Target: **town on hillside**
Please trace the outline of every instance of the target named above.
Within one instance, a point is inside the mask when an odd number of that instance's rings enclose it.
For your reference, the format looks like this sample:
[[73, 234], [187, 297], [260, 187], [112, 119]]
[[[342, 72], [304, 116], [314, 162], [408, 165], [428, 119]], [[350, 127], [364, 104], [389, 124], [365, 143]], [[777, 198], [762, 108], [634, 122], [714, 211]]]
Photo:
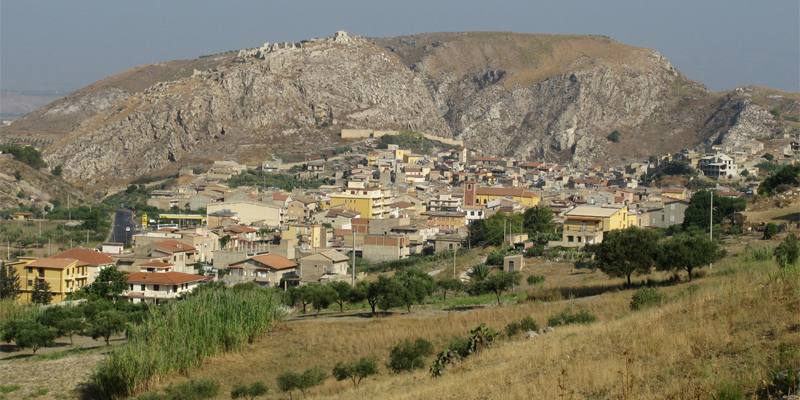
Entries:
[[[687, 150], [617, 166], [582, 169], [556, 163], [484, 156], [470, 151], [459, 141], [441, 140], [413, 132], [344, 130], [341, 138], [348, 143], [317, 158], [288, 164], [273, 156], [256, 166], [223, 159], [209, 165], [183, 168], [175, 177], [155, 184], [130, 185], [123, 192], [142, 194], [140, 202], [121, 203], [112, 220], [111, 233], [91, 248], [88, 234], [81, 246], [41, 244], [39, 252], [30, 253], [7, 237], [3, 238], [5, 261], [20, 277], [20, 300], [28, 303], [44, 281], [55, 303], [68, 300], [93, 282], [104, 268], [113, 266], [127, 274], [127, 287], [122, 296], [132, 303], [163, 303], [180, 297], [205, 284], [218, 281], [228, 286], [251, 282], [261, 286], [285, 289], [312, 284], [341, 281], [354, 285], [389, 263], [408, 265], [428, 257], [456, 253], [477, 244], [505, 244], [517, 250], [508, 254], [502, 268], [512, 271], [523, 267], [523, 257], [571, 251], [600, 243], [609, 232], [630, 227], [669, 229], [683, 224], [687, 209], [698, 193], [736, 200], [753, 196], [766, 175], [785, 164], [796, 164], [800, 150], [799, 141], [788, 141], [778, 154], [767, 153], [760, 142], [746, 143], [736, 148], [712, 148], [710, 153]], [[533, 208], [550, 210], [556, 229], [538, 233], [509, 217]], [[29, 223], [45, 216], [28, 211], [7, 212], [8, 223]], [[762, 225], [748, 224], [739, 211], [727, 218], [748, 230], [764, 230]], [[495, 219], [504, 227], [498, 237], [487, 237], [489, 221]]]

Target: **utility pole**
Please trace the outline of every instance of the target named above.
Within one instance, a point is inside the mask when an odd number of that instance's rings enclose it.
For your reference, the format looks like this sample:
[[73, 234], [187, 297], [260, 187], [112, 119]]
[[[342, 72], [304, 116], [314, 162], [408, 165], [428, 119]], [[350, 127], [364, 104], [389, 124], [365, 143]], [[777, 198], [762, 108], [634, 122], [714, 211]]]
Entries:
[[[709, 231], [710, 239], [713, 243], [713, 195], [714, 191], [710, 191], [710, 222]], [[713, 269], [713, 262], [712, 262], [710, 263], [709, 264], [709, 269]]]
[[456, 278], [456, 256], [457, 250], [454, 245], [453, 256], [453, 278]]
[[354, 226], [353, 226], [351, 221], [352, 241], [352, 251], [351, 249], [352, 257], [352, 286], [355, 287], [356, 281], [356, 261], [355, 240], [355, 236], [356, 238]]
[[71, 198], [69, 192], [68, 195], [68, 220], [71, 221]]

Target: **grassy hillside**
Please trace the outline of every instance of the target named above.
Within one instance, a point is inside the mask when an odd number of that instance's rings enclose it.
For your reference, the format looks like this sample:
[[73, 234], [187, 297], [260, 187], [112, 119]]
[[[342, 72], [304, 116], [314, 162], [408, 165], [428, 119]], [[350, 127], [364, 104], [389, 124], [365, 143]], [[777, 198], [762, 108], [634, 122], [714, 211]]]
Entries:
[[[694, 282], [668, 283], [665, 275], [649, 276], [661, 284], [656, 289], [665, 296], [663, 302], [635, 312], [629, 307], [635, 289], [625, 289], [618, 280], [608, 278], [600, 272], [573, 269], [570, 265], [545, 262], [527, 266], [525, 273], [545, 276], [544, 284], [523, 285], [500, 306], [492, 306], [493, 298], [487, 298], [484, 306], [465, 308], [443, 308], [438, 300], [414, 308], [411, 314], [397, 308], [391, 315], [371, 318], [357, 311], [341, 316], [331, 315], [290, 319], [262, 338], [244, 346], [241, 351], [211, 357], [200, 366], [161, 379], [153, 389], [158, 390], [194, 380], [212, 379], [220, 384], [218, 399], [225, 399], [233, 385], [261, 381], [271, 388], [267, 399], [289, 398], [277, 390], [276, 377], [284, 371], [319, 367], [328, 372], [340, 361], [353, 361], [361, 357], [376, 357], [380, 374], [366, 379], [359, 387], [330, 378], [307, 394], [308, 399], [618, 399], [707, 399], [725, 393], [743, 396], [726, 398], [756, 398], [772, 381], [772, 372], [800, 366], [800, 266], [780, 271], [772, 260], [755, 260], [753, 251], [744, 249], [742, 242], [750, 242], [752, 247], [772, 246], [776, 243], [745, 237], [727, 247], [730, 254]], [[500, 332], [510, 322], [528, 316], [544, 327], [550, 317], [566, 308], [586, 310], [597, 316], [597, 322], [584, 325], [566, 325], [533, 339], [500, 337], [495, 345], [446, 369], [442, 378], [430, 378], [427, 369], [433, 358], [426, 359], [426, 368], [413, 373], [391, 374], [385, 366], [390, 348], [403, 339], [424, 338], [431, 341], [437, 351], [482, 322]], [[48, 389], [55, 399], [72, 397], [62, 389], [66, 379], [70, 387], [85, 379], [85, 371], [101, 358], [97, 352], [72, 352], [55, 348], [41, 356], [0, 361], [0, 381], [22, 386], [6, 396], [10, 399], [23, 398], [37, 390]], [[36, 371], [36, 380], [30, 380], [24, 371]], [[72, 371], [71, 378], [65, 377], [64, 370]]]
[[[212, 378], [222, 383], [223, 389], [234, 383], [261, 380], [274, 387], [275, 378], [283, 369], [298, 370], [318, 365], [329, 371], [336, 363], [374, 355], [384, 364], [390, 347], [403, 338], [427, 337], [438, 348], [482, 322], [500, 331], [510, 321], [530, 315], [543, 327], [548, 317], [568, 306], [586, 309], [598, 315], [598, 323], [555, 328], [555, 332], [533, 339], [505, 339], [473, 358], [448, 369], [442, 378], [429, 378], [427, 371], [394, 375], [383, 369], [381, 375], [352, 390], [349, 384], [329, 379], [308, 398], [360, 399], [369, 398], [416, 399], [552, 399], [559, 398], [590, 399], [616, 398], [639, 399], [709, 398], [729, 386], [744, 393], [755, 392], [778, 364], [800, 363], [800, 272], [780, 273], [771, 262], [746, 262], [743, 256], [732, 256], [719, 263], [704, 280], [663, 288], [668, 300], [661, 306], [634, 312], [628, 308], [633, 290], [613, 290], [598, 296], [545, 303], [535, 302], [463, 312], [425, 311], [379, 319], [354, 318], [307, 320], [288, 323], [280, 330], [242, 353], [222, 356], [189, 373], [192, 378]], [[548, 281], [571, 277], [572, 273], [548, 271]], [[603, 276], [587, 273], [583, 279], [603, 281]]]

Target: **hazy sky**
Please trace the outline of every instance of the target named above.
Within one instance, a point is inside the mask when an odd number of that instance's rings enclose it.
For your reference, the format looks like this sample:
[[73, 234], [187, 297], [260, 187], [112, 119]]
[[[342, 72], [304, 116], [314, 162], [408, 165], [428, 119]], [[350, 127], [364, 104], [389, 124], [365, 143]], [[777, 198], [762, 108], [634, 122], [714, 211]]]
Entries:
[[294, 41], [342, 30], [365, 36], [387, 36], [422, 32], [483, 30], [528, 32], [605, 34], [625, 43], [658, 49], [690, 78], [700, 81], [713, 89], [728, 89], [739, 85], [756, 84], [800, 92], [800, 0], [590, 0], [514, 1], [432, 0], [383, 1], [379, 0], [266, 1], [222, 0], [146, 0], [124, 1], [100, 0], [0, 0], [0, 88], [22, 90], [72, 90], [131, 66], [260, 45], [264, 41]]

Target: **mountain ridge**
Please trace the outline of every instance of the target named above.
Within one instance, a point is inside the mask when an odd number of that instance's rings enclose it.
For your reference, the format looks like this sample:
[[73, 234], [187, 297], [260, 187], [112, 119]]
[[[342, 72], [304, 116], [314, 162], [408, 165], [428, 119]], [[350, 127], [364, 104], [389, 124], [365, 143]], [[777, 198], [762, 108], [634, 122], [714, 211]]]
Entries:
[[[190, 162], [227, 158], [254, 163], [271, 155], [295, 151], [310, 142], [313, 149], [338, 143], [337, 133], [341, 128], [414, 129], [446, 137], [464, 138], [470, 148], [482, 153], [570, 163], [579, 166], [625, 161], [690, 147], [772, 138], [798, 127], [766, 111], [776, 102], [790, 114], [799, 112], [797, 95], [788, 92], [781, 101], [760, 94], [757, 102], [747, 89], [716, 93], [685, 77], [657, 51], [629, 46], [604, 36], [466, 32], [420, 34], [386, 38], [360, 38], [338, 33], [331, 38], [275, 44], [205, 57], [137, 67], [92, 84], [27, 116], [0, 131], [0, 137], [44, 137], [48, 163], [63, 166], [67, 180], [110, 185], [169, 170]], [[621, 132], [622, 140], [615, 144], [604, 139], [612, 130]], [[125, 163], [133, 158], [139, 161], [135, 166]]]

